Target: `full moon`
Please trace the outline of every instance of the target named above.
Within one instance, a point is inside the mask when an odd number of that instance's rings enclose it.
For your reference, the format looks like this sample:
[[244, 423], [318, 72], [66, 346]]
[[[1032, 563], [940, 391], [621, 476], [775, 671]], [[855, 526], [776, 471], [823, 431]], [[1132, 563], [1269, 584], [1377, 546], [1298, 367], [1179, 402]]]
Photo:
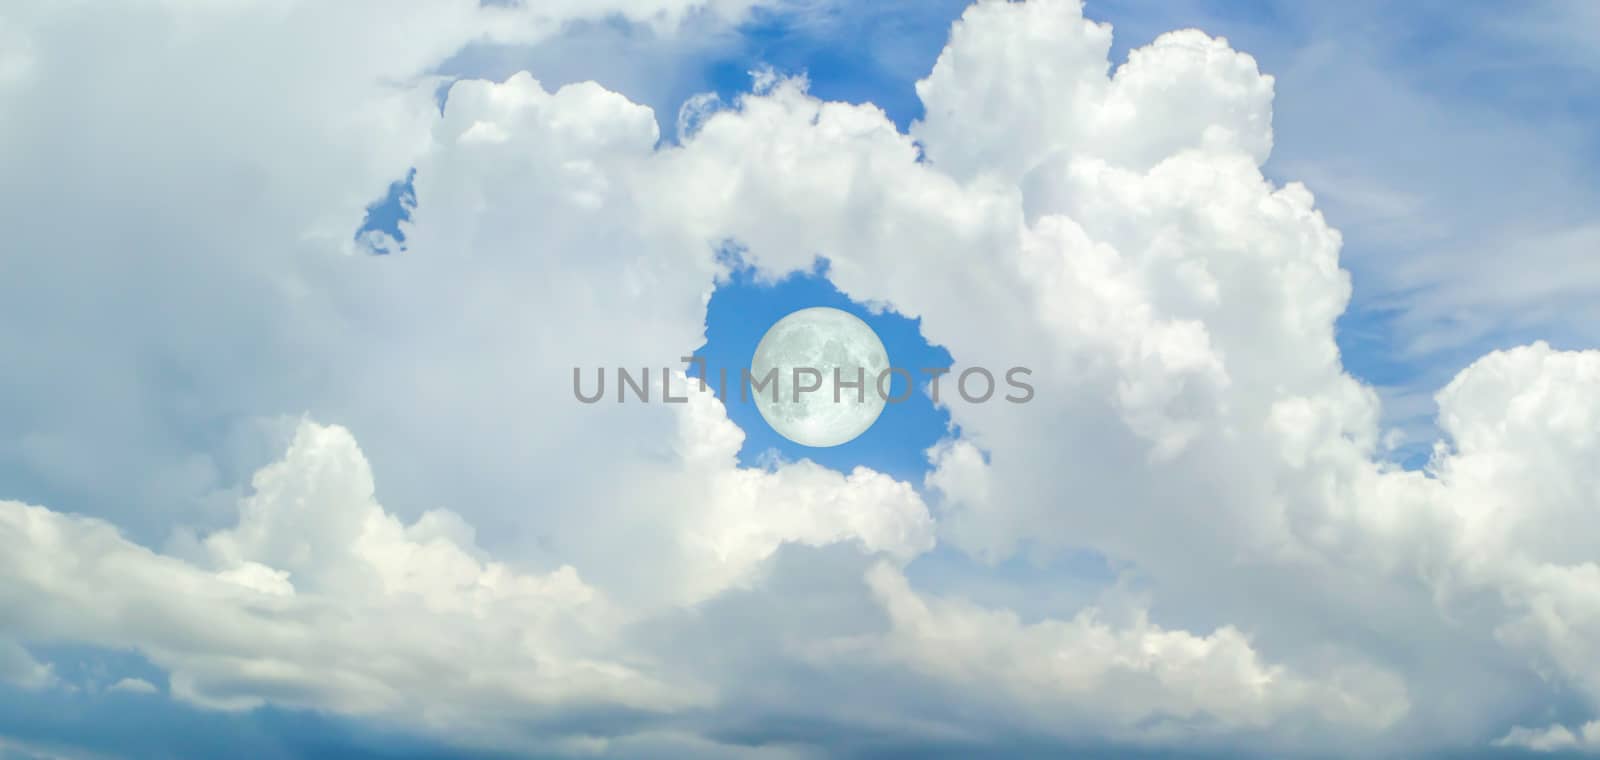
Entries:
[[[775, 323], [760, 340], [751, 363], [751, 376], [759, 381], [776, 368], [776, 401], [770, 386], [759, 391], [751, 385], [760, 414], [776, 432], [796, 443], [811, 447], [831, 447], [851, 441], [873, 425], [886, 404], [877, 387], [877, 377], [891, 366], [884, 346], [874, 331], [860, 319], [844, 311], [826, 307], [812, 307], [793, 312]], [[795, 396], [795, 368], [813, 369], [820, 373], [820, 388]], [[804, 389], [817, 384], [818, 379], [803, 371], [799, 379]], [[859, 377], [864, 381], [859, 389], [852, 386]], [[842, 386], [835, 387], [836, 372]]]

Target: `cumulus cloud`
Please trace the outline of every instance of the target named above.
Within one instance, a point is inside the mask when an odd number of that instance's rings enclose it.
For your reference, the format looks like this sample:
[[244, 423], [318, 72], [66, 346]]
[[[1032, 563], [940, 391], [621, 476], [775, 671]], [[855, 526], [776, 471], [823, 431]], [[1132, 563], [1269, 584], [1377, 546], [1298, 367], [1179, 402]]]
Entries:
[[[282, 460], [258, 471], [234, 526], [204, 537], [205, 558], [195, 562], [158, 554], [130, 542], [107, 523], [14, 502], [0, 503], [0, 527], [13, 551], [0, 568], [19, 615], [2, 633], [15, 639], [135, 649], [168, 673], [174, 697], [210, 709], [243, 710], [267, 703], [403, 721], [452, 735], [471, 728], [475, 742], [537, 746], [512, 726], [583, 706], [668, 714], [716, 704], [718, 685], [656, 676], [664, 667], [618, 639], [627, 625], [669, 609], [620, 609], [567, 565], [544, 574], [523, 574], [499, 562], [479, 560], [472, 529], [451, 512], [429, 512], [407, 525], [376, 504], [369, 465], [346, 429], [302, 422]], [[855, 661], [903, 660], [944, 680], [964, 674], [1003, 684], [1017, 706], [1058, 695], [1082, 706], [1119, 664], [1162, 682], [1183, 680], [1192, 701], [1218, 689], [1248, 688], [1270, 704], [1273, 689], [1305, 690], [1278, 670], [1262, 666], [1236, 630], [1201, 638], [1139, 624], [1135, 631], [1114, 632], [1085, 613], [1076, 621], [1019, 629], [1009, 614], [942, 602], [932, 614], [891, 564], [879, 564], [863, 578], [887, 612], [892, 626], [865, 651], [852, 639], [813, 642]], [[716, 519], [683, 535], [693, 553], [726, 568], [713, 576], [720, 587], [696, 588], [701, 597], [730, 586], [783, 543], [822, 545], [855, 537], [865, 549], [904, 559], [929, 548], [927, 515], [908, 486], [862, 469], [846, 478], [805, 461], [769, 471], [731, 470], [738, 432], [724, 428], [734, 446], [715, 452], [729, 466], [713, 486]], [[1224, 726], [1262, 723], [1261, 705], [1236, 709], [1193, 703], [1178, 713], [1209, 713]], [[50, 680], [50, 672], [11, 641], [13, 682], [36, 688]], [[1147, 696], [1120, 705], [1123, 723], [1171, 708], [1169, 689], [1155, 685]], [[1029, 661], [1037, 657], [1079, 657], [1088, 671], [1030, 675]], [[705, 396], [685, 413], [732, 427]], [[886, 524], [864, 522], [899, 501], [910, 509]], [[123, 678], [110, 690], [153, 694], [149, 682]], [[1014, 659], [1015, 669], [985, 670], [1000, 655]], [[970, 653], [952, 660], [947, 646], [964, 641]], [[553, 748], [573, 750], [583, 737], [568, 737]], [[757, 506], [779, 511], [771, 520], [749, 512]], [[1127, 653], [1101, 660], [1105, 646]]]
[[[0, 34], [28, 41], [4, 60], [0, 109], [39, 117], [0, 123], [0, 173], [52, 180], [0, 195], [25, 271], [0, 283], [0, 350], [33, 359], [0, 378], [0, 471], [33, 497], [0, 502], [0, 587], [13, 614], [0, 621], [0, 678], [34, 688], [54, 677], [36, 651], [55, 642], [138, 652], [165, 672], [171, 697], [204, 709], [240, 711], [271, 704], [404, 725], [460, 742], [564, 753], [828, 752], [849, 734], [896, 746], [948, 739], [981, 745], [1012, 729], [1052, 741], [1250, 747], [1294, 754], [1337, 745], [1370, 754], [1490, 743], [1575, 747], [1572, 729], [1507, 729], [1563, 685], [1600, 704], [1600, 571], [1593, 541], [1600, 354], [1533, 346], [1486, 356], [1439, 392], [1441, 440], [1425, 473], [1381, 463], [1378, 396], [1343, 370], [1333, 330], [1352, 288], [1311, 189], [1266, 179], [1274, 80], [1224, 40], [1191, 30], [1164, 35], [1110, 71], [1110, 31], [1069, 0], [975, 4], [918, 90], [927, 115], [904, 134], [874, 105], [824, 102], [777, 73], [727, 107], [685, 106], [678, 145], [662, 146], [654, 112], [593, 82], [547, 87], [530, 74], [453, 83], [440, 114], [432, 70], [473, 40], [532, 41], [613, 13], [667, 30], [698, 13], [735, 21], [748, 4], [492, 5], [441, 2], [394, 10], [396, 34], [366, 34], [373, 6], [126, 6], [110, 20], [61, 5], [8, 10]], [[682, 404], [578, 404], [570, 398], [571, 367], [648, 367], [655, 382], [687, 386], [677, 360], [703, 340], [706, 301], [732, 245], [766, 276], [810, 269], [818, 254], [847, 295], [910, 315], [961, 364], [1033, 367], [1038, 394], [1027, 408], [942, 398], [955, 424], [921, 484], [799, 461], [740, 467], [741, 431], [705, 393]], [[1118, 583], [1090, 606], [1029, 618], [1003, 605], [919, 586], [918, 562], [939, 550], [994, 564], [1089, 550], [1118, 567]], [[350, 232], [371, 196], [414, 167], [417, 200], [402, 255], [354, 257]], [[835, 739], [772, 728], [813, 718]]]
[[436, 524], [449, 520], [434, 514], [405, 526], [372, 502], [368, 466], [346, 431], [307, 424], [303, 426], [283, 461], [260, 472], [236, 526], [208, 537], [214, 560], [205, 567], [151, 552], [126, 540], [107, 524], [9, 501], [0, 506], [7, 542], [19, 549], [7, 555], [4, 573], [20, 614], [5, 630], [8, 637], [135, 649], [167, 672], [174, 697], [215, 709], [244, 710], [269, 701], [279, 705], [398, 717], [436, 724], [476, 724], [494, 705], [600, 701], [644, 708], [693, 701], [693, 692], [666, 689], [632, 667], [586, 656], [612, 626], [616, 612], [569, 567], [541, 575], [518, 574], [497, 563], [480, 563]]
[[1270, 151], [1273, 79], [1258, 72], [1254, 59], [1197, 30], [1173, 31], [1130, 53], [1128, 62], [1110, 74], [1111, 26], [1083, 18], [1076, 0], [1049, 0], [1012, 8], [997, 2], [978, 2], [954, 25], [949, 43], [929, 76], [916, 85], [928, 114], [912, 129], [934, 162], [958, 179], [991, 173], [1013, 182], [1060, 152], [1093, 155], [1143, 170], [1183, 150], [1245, 153], [1261, 163]]
[[868, 583], [889, 614], [892, 630], [875, 643], [876, 655], [901, 662], [959, 689], [982, 683], [1006, 697], [1010, 707], [1027, 711], [1034, 730], [1069, 723], [1094, 723], [1109, 737], [1126, 740], [1193, 740], [1206, 734], [1269, 726], [1285, 714], [1305, 709], [1325, 721], [1364, 730], [1387, 727], [1409, 709], [1402, 683], [1382, 672], [1322, 673], [1315, 680], [1263, 662], [1243, 633], [1228, 626], [1202, 636], [1153, 624], [1144, 610], [1136, 608], [1127, 622], [1108, 621], [1098, 608], [1085, 609], [1070, 620], [1046, 620], [1026, 625], [1011, 611], [986, 609], [958, 599], [929, 598], [912, 590], [903, 573], [881, 564], [868, 573]]

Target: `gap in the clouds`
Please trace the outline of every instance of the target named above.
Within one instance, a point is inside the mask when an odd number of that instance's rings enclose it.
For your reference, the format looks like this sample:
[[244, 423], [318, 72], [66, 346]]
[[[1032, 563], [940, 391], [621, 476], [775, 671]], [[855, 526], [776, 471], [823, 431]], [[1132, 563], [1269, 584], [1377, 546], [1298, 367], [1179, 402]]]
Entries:
[[[811, 272], [796, 272], [776, 281], [765, 280], [732, 252], [726, 254], [730, 273], [719, 282], [708, 303], [706, 317], [706, 343], [693, 353], [704, 360], [707, 379], [714, 391], [724, 368], [729, 376], [725, 401], [728, 417], [746, 433], [738, 458], [742, 466], [759, 467], [772, 463], [774, 456], [786, 461], [808, 460], [844, 472], [861, 465], [903, 480], [919, 483], [928, 466], [925, 451], [949, 432], [949, 414], [934, 405], [920, 376], [914, 393], [904, 402], [886, 405], [878, 421], [857, 439], [826, 449], [801, 446], [777, 434], [766, 424], [753, 400], [740, 401], [739, 370], [749, 367], [757, 344], [771, 325], [794, 310], [819, 306], [838, 308], [862, 319], [879, 335], [894, 367], [913, 368], [951, 366], [952, 360], [946, 349], [928, 344], [921, 334], [920, 321], [889, 311], [875, 311], [840, 292], [828, 278], [828, 261], [820, 258]], [[891, 396], [899, 397], [906, 392], [905, 379], [897, 374], [892, 378]], [[698, 368], [690, 366], [690, 376], [699, 377]]]
[[[1378, 452], [1387, 461], [1413, 471], [1427, 471], [1435, 443], [1444, 438], [1437, 421], [1438, 408], [1433, 396], [1467, 367], [1489, 353], [1543, 341], [1560, 350], [1581, 350], [1589, 346], [1580, 336], [1553, 334], [1538, 326], [1506, 326], [1483, 335], [1467, 331], [1459, 343], [1422, 349], [1405, 341], [1409, 331], [1400, 324], [1407, 316], [1405, 302], [1415, 294], [1402, 293], [1391, 296], [1387, 302], [1366, 304], [1356, 297], [1335, 323], [1335, 337], [1345, 371], [1377, 391], [1383, 403], [1381, 423], [1385, 434], [1395, 430], [1403, 435], [1396, 446]], [[1351, 272], [1354, 292], [1360, 294], [1366, 277], [1359, 269]]]
[[384, 195], [367, 206], [364, 218], [354, 235], [355, 241], [372, 253], [382, 255], [404, 251], [406, 247], [406, 235], [401, 223], [409, 222], [416, 205], [414, 182], [416, 170], [411, 167], [403, 178], [391, 182]]
[[786, 74], [805, 74], [812, 94], [824, 100], [876, 104], [904, 132], [924, 111], [915, 91], [914, 83], [929, 73], [947, 41], [950, 26], [970, 4], [972, 0], [891, 0], [869, 3], [823, 3], [802, 7], [788, 4], [754, 10], [748, 21], [739, 28], [740, 48], [707, 63], [703, 76], [713, 91], [727, 103], [749, 90], [751, 71], [767, 68]]
[[109, 687], [125, 678], [139, 679], [158, 688], [157, 694], [136, 696], [156, 696], [168, 692], [166, 672], [135, 651], [106, 649], [76, 644], [52, 644], [40, 646], [30, 646], [25, 649], [37, 662], [49, 664], [58, 683], [53, 687], [79, 691], [88, 694], [121, 694], [130, 692], [112, 692]]
[[1401, 436], [1378, 453], [1388, 461], [1412, 471], [1423, 470], [1431, 457], [1433, 441], [1438, 437], [1432, 421], [1437, 411], [1430, 398], [1418, 399], [1415, 392], [1407, 393], [1427, 373], [1427, 368], [1407, 359], [1402, 348], [1395, 343], [1396, 331], [1394, 323], [1403, 313], [1399, 309], [1378, 307], [1358, 308], [1352, 303], [1335, 321], [1335, 338], [1343, 367], [1347, 373], [1378, 391], [1384, 405], [1382, 419], [1386, 435], [1391, 429]]
[[812, 93], [825, 100], [876, 104], [903, 131], [924, 112], [914, 83], [928, 74], [946, 44], [950, 27], [973, 0], [886, 0], [869, 3], [829, 2], [806, 4], [783, 3], [755, 8], [731, 35], [715, 28], [709, 18], [690, 18], [687, 29], [661, 36], [645, 25], [630, 24], [614, 18], [569, 23], [559, 36], [536, 45], [472, 44], [430, 72], [446, 80], [435, 96], [442, 113], [451, 81], [467, 78], [501, 81], [520, 71], [528, 71], [549, 91], [574, 82], [591, 81], [654, 109], [663, 144], [675, 141], [679, 108], [698, 94], [712, 92], [727, 104], [751, 90], [751, 72], [769, 69], [787, 75], [806, 75]]

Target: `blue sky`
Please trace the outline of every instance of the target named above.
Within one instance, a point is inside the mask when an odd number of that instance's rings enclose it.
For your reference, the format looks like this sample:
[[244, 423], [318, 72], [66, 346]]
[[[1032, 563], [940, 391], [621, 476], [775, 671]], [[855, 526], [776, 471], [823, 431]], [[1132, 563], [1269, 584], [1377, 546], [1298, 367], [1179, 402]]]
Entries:
[[[807, 458], [842, 472], [861, 465], [914, 482], [928, 466], [923, 452], [948, 433], [948, 414], [935, 407], [927, 393], [920, 369], [951, 367], [949, 352], [928, 345], [915, 321], [892, 312], [874, 311], [843, 296], [826, 278], [826, 260], [819, 260], [816, 271], [795, 274], [775, 282], [763, 282], [749, 269], [735, 264], [732, 275], [714, 291], [707, 308], [707, 343], [693, 354], [706, 360], [708, 376], [715, 387], [723, 369], [729, 373], [729, 388], [737, 388], [741, 369], [748, 368], [755, 349], [768, 326], [795, 310], [819, 306], [841, 309], [864, 319], [883, 341], [893, 367], [912, 369], [922, 390], [901, 403], [887, 404], [877, 422], [858, 438], [835, 447], [822, 448], [804, 447], [776, 434], [762, 419], [753, 401], [746, 402], [733, 390], [724, 400], [730, 418], [747, 434], [739, 459], [745, 466], [759, 466], [769, 450], [788, 460]], [[889, 391], [890, 398], [905, 397], [905, 379], [894, 375]]]

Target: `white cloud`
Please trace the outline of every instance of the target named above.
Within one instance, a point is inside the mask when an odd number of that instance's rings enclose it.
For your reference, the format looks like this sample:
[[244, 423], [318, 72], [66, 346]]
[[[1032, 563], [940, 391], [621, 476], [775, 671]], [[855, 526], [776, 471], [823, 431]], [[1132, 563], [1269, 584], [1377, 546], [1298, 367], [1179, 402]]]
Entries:
[[992, 172], [1013, 181], [1054, 156], [1089, 155], [1100, 157], [1142, 170], [1186, 148], [1218, 152], [1244, 151], [1261, 163], [1271, 149], [1272, 77], [1259, 75], [1254, 59], [1197, 30], [1174, 31], [1131, 53], [1128, 62], [1109, 75], [1110, 25], [1084, 19], [1079, 0], [1041, 0], [1013, 8], [1002, 2], [978, 2], [954, 25], [950, 42], [930, 75], [916, 86], [928, 114], [913, 130], [935, 164], [959, 179]]
[[38, 662], [25, 648], [12, 641], [0, 640], [0, 681], [25, 689], [33, 690], [56, 685], [58, 681], [52, 665]]
[[929, 598], [912, 590], [904, 574], [880, 564], [867, 576], [870, 586], [891, 617], [891, 630], [872, 645], [875, 656], [901, 662], [960, 690], [981, 685], [985, 693], [999, 693], [1033, 730], [1074, 735], [1091, 726], [1109, 738], [1137, 741], [1190, 742], [1214, 733], [1269, 727], [1288, 713], [1304, 710], [1329, 723], [1366, 731], [1385, 728], [1405, 715], [1409, 707], [1403, 685], [1391, 675], [1373, 671], [1325, 672], [1312, 678], [1263, 662], [1242, 631], [1226, 626], [1202, 636], [1153, 624], [1144, 610], [1135, 608], [1128, 621], [1108, 621], [1103, 610], [1089, 607], [1070, 620], [1045, 620], [1025, 625], [1010, 611], [985, 609], [959, 599]]
[[1515, 727], [1505, 736], [1495, 742], [1496, 746], [1521, 748], [1539, 752], [1560, 752], [1577, 750], [1591, 752], [1600, 751], [1600, 720], [1582, 724], [1576, 732], [1558, 724], [1541, 729], [1532, 729], [1520, 726]]
[[630, 666], [590, 656], [614, 630], [618, 612], [568, 566], [538, 576], [518, 573], [497, 562], [481, 563], [447, 536], [428, 536], [429, 518], [406, 526], [374, 504], [368, 467], [347, 432], [304, 424], [284, 460], [258, 473], [254, 494], [241, 506], [238, 526], [207, 538], [215, 558], [209, 568], [153, 553], [128, 541], [103, 522], [10, 502], [0, 503], [0, 524], [11, 547], [3, 568], [20, 614], [4, 630], [10, 637], [135, 649], [167, 671], [174, 697], [214, 709], [247, 709], [265, 703], [404, 719], [428, 726], [493, 724], [506, 709], [528, 710], [568, 701], [598, 701], [655, 710], [701, 699], [689, 689], [668, 689]]
[[108, 686], [106, 691], [134, 694], [157, 694], [160, 690], [154, 684], [139, 678], [125, 677]]
[[[14, 551], [0, 568], [20, 613], [1, 633], [16, 639], [135, 649], [168, 673], [173, 697], [211, 709], [244, 710], [266, 703], [376, 717], [496, 745], [543, 746], [514, 725], [584, 704], [668, 714], [717, 704], [717, 684], [661, 680], [651, 672], [672, 669], [617, 638], [628, 624], [671, 609], [620, 609], [568, 567], [533, 576], [476, 556], [471, 528], [451, 513], [431, 512], [407, 526], [374, 502], [370, 467], [346, 430], [304, 422], [282, 460], [258, 471], [235, 526], [205, 537], [206, 562], [194, 563], [147, 551], [102, 522], [12, 502], [0, 502], [0, 530]], [[847, 638], [811, 643], [860, 663], [898, 660], [947, 680], [950, 668], [989, 679], [1019, 706], [1057, 697], [1086, 709], [1089, 693], [1125, 661], [1134, 673], [1152, 673], [1156, 683], [1118, 706], [1115, 719], [1129, 727], [1154, 711], [1212, 715], [1223, 726], [1256, 726], [1305, 697], [1310, 688], [1261, 663], [1237, 631], [1222, 630], [1205, 639], [1152, 627], [1141, 617], [1133, 630], [1117, 632], [1085, 613], [1072, 622], [1018, 628], [1010, 614], [939, 601], [934, 617], [892, 565], [880, 564], [866, 578], [893, 625], [867, 652]], [[849, 538], [903, 560], [929, 547], [927, 516], [909, 487], [862, 469], [846, 478], [804, 461], [769, 471], [712, 472], [713, 521], [683, 534], [691, 555], [723, 569], [710, 571], [726, 588], [784, 542], [821, 544]], [[1088, 671], [1069, 679], [1029, 673], [1031, 657], [1079, 657]], [[1211, 703], [1205, 695], [1241, 687], [1261, 692], [1242, 708]], [[706, 396], [698, 396], [685, 415], [731, 429]], [[911, 510], [882, 525], [862, 521], [900, 500]], [[718, 460], [731, 467], [731, 447], [687, 466], [696, 475]], [[123, 678], [111, 691], [155, 692], [145, 680]], [[938, 642], [979, 648], [951, 661]], [[983, 673], [1005, 651], [1016, 668]], [[27, 660], [29, 686], [50, 669]], [[569, 749], [583, 737], [556, 738], [554, 749]], [[1128, 650], [1103, 664], [1104, 645]], [[1338, 722], [1374, 720], [1339, 713]], [[758, 507], [774, 511], [773, 520], [751, 512]], [[1169, 693], [1182, 680], [1184, 695]]]

